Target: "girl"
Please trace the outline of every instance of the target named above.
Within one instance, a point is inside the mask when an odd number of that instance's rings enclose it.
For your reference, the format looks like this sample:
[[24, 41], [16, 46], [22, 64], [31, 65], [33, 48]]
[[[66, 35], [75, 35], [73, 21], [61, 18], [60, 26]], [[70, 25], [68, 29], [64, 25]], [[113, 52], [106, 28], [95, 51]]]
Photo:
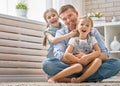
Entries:
[[[99, 57], [101, 52], [99, 47], [95, 38], [91, 33], [93, 25], [93, 20], [92, 22], [91, 18], [87, 17], [81, 17], [77, 26], [78, 34], [79, 34], [78, 37], [75, 37], [70, 39], [68, 44], [69, 44], [66, 50], [64, 58], [62, 60], [63, 62], [65, 57], [65, 59], [67, 59], [68, 60], [76, 63], [76, 62], [81, 64], [86, 67], [85, 70], [84, 74], [83, 74], [78, 78], [77, 79], [75, 78], [71, 79], [71, 82], [81, 82], [83, 81], [91, 75], [95, 73], [101, 65], [101, 63], [102, 63], [100, 58], [96, 58]], [[73, 56], [78, 53], [79, 51], [79, 54], [82, 54], [78, 56], [80, 57], [77, 56]], [[97, 59], [94, 59], [95, 58]], [[95, 60], [92, 60], [93, 59]]]
[[[100, 54], [100, 50], [97, 43], [96, 39], [90, 34], [91, 31], [93, 26], [93, 22], [90, 18], [86, 17], [82, 17], [79, 21], [78, 26], [77, 24], [77, 28], [79, 35], [78, 33], [78, 37], [75, 37], [70, 39], [68, 44], [69, 44], [67, 48], [64, 56], [61, 60], [62, 62], [66, 62], [67, 59], [69, 61], [73, 63], [68, 65], [72, 65], [70, 67], [74, 64], [77, 63], [82, 64], [84, 68], [85, 69], [81, 72], [83, 73], [80, 77], [76, 78], [72, 78], [71, 81], [72, 82], [81, 82], [83, 81], [90, 76], [95, 73], [100, 66], [102, 62], [101, 63], [101, 59], [97, 58]], [[64, 77], [66, 76], [64, 70], [60, 72], [54, 76], [49, 79], [49, 80], [54, 81], [58, 79], [59, 78]], [[75, 71], [73, 70], [69, 70], [70, 73], [72, 73]], [[96, 58], [95, 60], [90, 60], [93, 59]], [[79, 55], [77, 54], [78, 52], [79, 54]]]
[[48, 39], [50, 46], [48, 49], [48, 52], [47, 57], [49, 58], [53, 58], [54, 57], [53, 52], [53, 47], [54, 43], [56, 43], [71, 37], [75, 35], [73, 34], [77, 34], [74, 32], [72, 32], [66, 35], [59, 37], [55, 38], [55, 35], [56, 31], [62, 28], [66, 28], [63, 24], [59, 22], [59, 18], [58, 14], [56, 10], [52, 8], [48, 9], [44, 12], [44, 18], [47, 24], [47, 30], [44, 31], [45, 36], [43, 42], [43, 46], [47, 46], [46, 45]]

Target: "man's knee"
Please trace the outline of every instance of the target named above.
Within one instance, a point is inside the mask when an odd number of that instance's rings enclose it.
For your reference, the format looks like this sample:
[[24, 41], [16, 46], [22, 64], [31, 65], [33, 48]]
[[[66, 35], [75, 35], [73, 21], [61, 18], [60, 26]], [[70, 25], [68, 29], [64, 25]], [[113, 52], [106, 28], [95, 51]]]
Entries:
[[119, 67], [120, 63], [120, 60], [118, 59], [108, 59], [107, 61], [103, 62], [102, 66], [100, 67], [99, 72], [104, 78], [108, 78], [113, 76], [117, 74], [120, 70], [120, 65]]
[[[104, 63], [109, 65], [113, 70], [117, 70], [120, 71], [120, 59], [118, 58], [111, 58], [107, 60], [103, 63], [104, 65]], [[105, 64], [105, 66], [106, 66], [106, 65]]]
[[49, 75], [51, 75], [51, 73], [54, 69], [52, 65], [52, 61], [51, 63], [50, 61], [46, 59], [44, 60], [43, 60], [42, 64], [42, 68], [45, 73]]

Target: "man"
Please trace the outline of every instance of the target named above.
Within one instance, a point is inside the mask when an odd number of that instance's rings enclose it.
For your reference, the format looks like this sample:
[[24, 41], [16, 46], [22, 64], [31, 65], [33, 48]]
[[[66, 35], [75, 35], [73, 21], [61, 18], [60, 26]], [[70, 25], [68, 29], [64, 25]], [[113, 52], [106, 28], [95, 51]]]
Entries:
[[[102, 53], [101, 54], [99, 57], [100, 58], [104, 61], [100, 68], [99, 69], [95, 74], [91, 76], [87, 79], [85, 80], [88, 81], [95, 81], [102, 80], [106, 78], [108, 78], [118, 73], [120, 69], [119, 64], [120, 66], [120, 60], [118, 59], [108, 59], [108, 50], [106, 48], [99, 32], [94, 28], [93, 31], [93, 33], [98, 42], [100, 48]], [[78, 13], [75, 8], [71, 5], [65, 5], [61, 7], [59, 13], [60, 18], [62, 19], [64, 23], [68, 28], [64, 29], [58, 30], [56, 34], [56, 37], [67, 34], [68, 33], [76, 28], [76, 24], [78, 17]], [[43, 70], [50, 76], [52, 76], [68, 67], [69, 67], [69, 65], [62, 63], [64, 62], [59, 61], [59, 59], [54, 58], [50, 59], [48, 58], [43, 61]], [[62, 58], [66, 49], [68, 41], [70, 40], [68, 39], [65, 40], [60, 42], [55, 45], [54, 50], [54, 55], [60, 58]], [[70, 77], [78, 77], [82, 74], [80, 73], [76, 74], [75, 74]], [[86, 63], [87, 60], [85, 59], [81, 62]], [[91, 59], [92, 61], [92, 58]]]

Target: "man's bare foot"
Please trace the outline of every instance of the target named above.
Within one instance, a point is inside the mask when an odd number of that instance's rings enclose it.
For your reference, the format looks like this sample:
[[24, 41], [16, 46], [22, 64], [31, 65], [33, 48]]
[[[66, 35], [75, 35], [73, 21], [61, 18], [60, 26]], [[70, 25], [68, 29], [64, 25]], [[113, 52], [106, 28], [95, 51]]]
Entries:
[[48, 82], [51, 83], [55, 83], [55, 81], [54, 80], [50, 78], [49, 80], [48, 78]]
[[81, 81], [77, 78], [72, 78], [71, 81], [71, 83], [80, 83]]

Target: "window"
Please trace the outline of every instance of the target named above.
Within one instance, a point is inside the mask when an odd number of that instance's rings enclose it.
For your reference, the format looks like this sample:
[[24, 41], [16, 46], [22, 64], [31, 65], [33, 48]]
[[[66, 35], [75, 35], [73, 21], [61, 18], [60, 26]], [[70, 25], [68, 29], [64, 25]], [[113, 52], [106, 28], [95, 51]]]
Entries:
[[[28, 6], [28, 11], [27, 18], [30, 19], [40, 21], [44, 21], [43, 16], [43, 12], [45, 11], [46, 7], [46, 0], [23, 0], [27, 2]], [[15, 10], [16, 3], [20, 0], [0, 0], [0, 12], [1, 14], [5, 14], [9, 15], [16, 16], [16, 8]]]
[[5, 14], [7, 14], [7, 0], [1, 0], [0, 3], [0, 13]]

